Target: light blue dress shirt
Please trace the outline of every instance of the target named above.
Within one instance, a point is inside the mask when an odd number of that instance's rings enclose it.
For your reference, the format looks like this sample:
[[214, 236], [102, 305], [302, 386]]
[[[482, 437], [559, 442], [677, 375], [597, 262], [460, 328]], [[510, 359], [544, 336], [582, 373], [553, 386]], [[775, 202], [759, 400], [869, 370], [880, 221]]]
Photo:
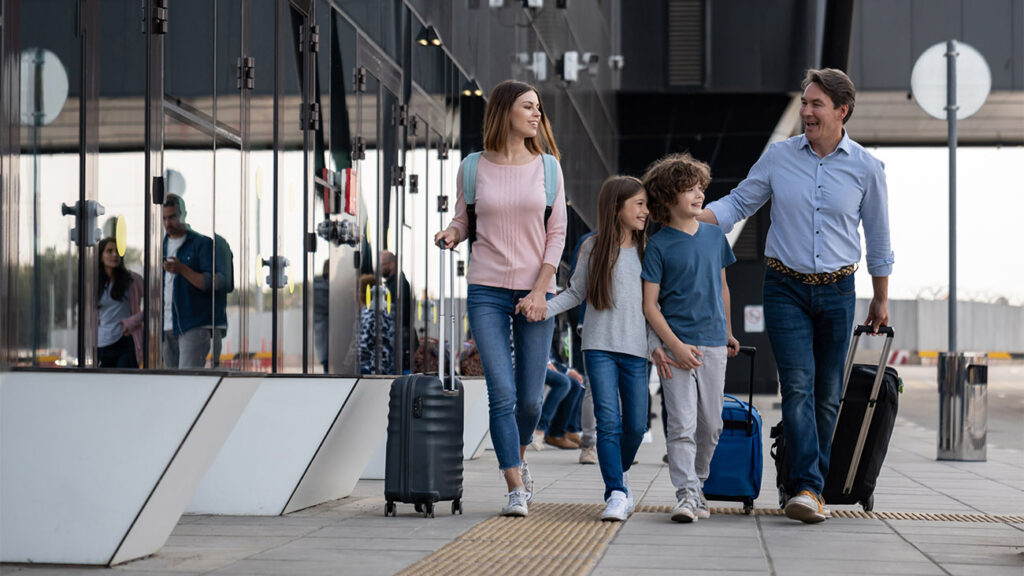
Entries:
[[729, 232], [737, 222], [752, 215], [771, 198], [771, 225], [767, 235], [765, 256], [777, 259], [798, 272], [807, 273], [830, 272], [860, 261], [861, 245], [858, 225], [863, 222], [866, 245], [866, 262], [870, 276], [890, 276], [894, 257], [890, 243], [887, 189], [883, 164], [850, 138], [845, 132], [835, 151], [820, 159], [803, 134], [771, 145], [751, 169], [747, 177], [728, 195], [708, 205], [724, 232]]

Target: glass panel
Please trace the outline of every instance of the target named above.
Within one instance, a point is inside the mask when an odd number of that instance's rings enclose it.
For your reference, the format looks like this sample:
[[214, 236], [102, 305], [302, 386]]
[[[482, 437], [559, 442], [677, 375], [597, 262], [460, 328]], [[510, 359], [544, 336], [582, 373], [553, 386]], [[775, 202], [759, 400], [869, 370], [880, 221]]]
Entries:
[[360, 136], [364, 139], [366, 147], [364, 159], [357, 161], [359, 209], [363, 237], [361, 249], [360, 275], [357, 294], [360, 304], [359, 346], [360, 374], [381, 374], [393, 359], [389, 353], [394, 350], [382, 351], [382, 343], [386, 338], [388, 331], [386, 326], [382, 338], [376, 326], [393, 320], [386, 312], [386, 302], [381, 306], [382, 295], [386, 301], [386, 296], [380, 287], [378, 257], [381, 244], [383, 219], [380, 215], [378, 200], [378, 184], [383, 177], [382, 169], [383, 159], [380, 151], [378, 130], [380, 82], [371, 75], [366, 75], [366, 92], [359, 93], [358, 115], [357, 122]]
[[[352, 146], [353, 134], [370, 139], [370, 134], [362, 132], [360, 123], [362, 95], [351, 94], [352, 73], [355, 67], [356, 31], [341, 15], [332, 12], [330, 32], [330, 104], [321, 107], [330, 113], [325, 117], [324, 126], [329, 126], [330, 142], [330, 158], [324, 160], [338, 170], [355, 169], [341, 178], [342, 187], [354, 173], [360, 183], [368, 177], [362, 173], [362, 168], [374, 165], [363, 161], [353, 161]], [[328, 370], [333, 373], [349, 376], [360, 375], [360, 295], [358, 291], [360, 271], [358, 265], [360, 256], [367, 253], [362, 247], [360, 234], [350, 243], [342, 243], [330, 246], [329, 300], [329, 330], [327, 346], [330, 358]], [[360, 222], [358, 218], [363, 200], [359, 183], [340, 197], [341, 205], [331, 219], [336, 223], [355, 227]], [[321, 64], [325, 64], [323, 44], [327, 28], [321, 25]], [[375, 118], [375, 112], [367, 111], [367, 118]], [[314, 316], [314, 333], [319, 318]], [[349, 203], [350, 197], [355, 197], [358, 203]]]
[[[316, 11], [320, 37], [321, 49], [314, 57], [314, 77], [313, 97], [322, 114], [322, 122], [313, 132], [313, 163], [314, 175], [320, 180], [333, 186], [334, 182], [333, 173], [340, 169], [331, 154], [332, 110], [331, 60], [333, 52], [331, 41], [331, 21], [332, 11], [326, 0], [320, 0]], [[319, 233], [316, 238], [317, 243], [311, 271], [313, 319], [313, 363], [310, 367], [310, 372], [329, 373], [330, 285], [331, 243]], [[332, 204], [340, 205], [340, 200], [334, 190], [316, 184], [313, 191], [314, 202], [313, 208], [314, 224], [330, 220]], [[342, 87], [340, 94], [343, 103], [344, 92]], [[340, 210], [340, 206], [335, 206], [334, 210]]]
[[276, 342], [279, 372], [303, 372], [303, 294], [304, 228], [305, 158], [301, 112], [304, 107], [302, 58], [305, 54], [299, 51], [299, 30], [305, 18], [290, 7], [281, 21], [279, 33], [284, 45], [281, 49], [282, 60], [282, 93], [279, 104], [279, 132], [278, 177], [276, 197], [277, 207], [277, 257], [283, 258], [284, 270], [277, 293], [278, 336]]
[[[382, 92], [381, 106], [378, 112], [381, 118], [379, 148], [382, 162], [380, 176], [382, 186], [381, 207], [379, 214], [383, 219], [380, 223], [380, 235], [378, 239], [380, 250], [376, 264], [377, 279], [386, 289], [376, 313], [390, 316], [392, 320], [382, 319], [378, 324], [378, 330], [381, 334], [380, 345], [386, 349], [383, 353], [385, 361], [390, 354], [392, 360], [381, 366], [378, 373], [389, 374], [401, 373], [404, 359], [402, 316], [398, 304], [402, 295], [395, 275], [398, 243], [403, 235], [401, 214], [402, 208], [400, 200], [401, 182], [395, 176], [399, 161], [398, 155], [399, 137], [397, 110], [399, 98], [386, 88]], [[390, 322], [394, 324], [394, 329], [389, 327]]]
[[47, 0], [21, 3], [21, 57], [22, 77], [31, 79], [22, 88], [22, 128], [20, 132], [20, 178], [19, 251], [17, 262], [19, 307], [14, 338], [19, 365], [68, 366], [77, 364], [78, 294], [79, 249], [69, 236], [76, 225], [74, 216], [64, 215], [63, 205], [73, 209], [80, 196], [79, 116], [81, 77], [81, 37], [73, 33], [76, 28], [77, 1], [72, 0]]
[[274, 244], [274, 73], [275, 63], [274, 42], [264, 40], [274, 38], [275, 30], [275, 4], [271, 2], [248, 3], [250, 37], [254, 39], [250, 51], [255, 61], [254, 88], [251, 92], [250, 109], [248, 175], [249, 191], [247, 209], [248, 232], [246, 236], [248, 260], [247, 265], [248, 274], [244, 281], [248, 288], [251, 309], [248, 318], [248, 346], [244, 351], [251, 370], [268, 372], [272, 370], [273, 347], [276, 336], [273, 331], [272, 302], [273, 292], [268, 281], [271, 269], [263, 264], [273, 256]]
[[215, 264], [217, 253], [214, 240], [217, 205], [215, 193], [217, 167], [215, 149], [215, 91], [216, 67], [215, 32], [216, 4], [200, 0], [182, 0], [174, 4], [175, 21], [189, 22], [189, 26], [170, 26], [165, 39], [165, 96], [164, 163], [167, 193], [161, 210], [163, 235], [161, 254], [164, 261], [160, 282], [162, 294], [162, 355], [164, 367], [171, 369], [195, 369], [213, 366], [212, 348], [214, 327], [224, 327], [224, 308], [216, 305], [213, 288], [224, 271]]
[[245, 207], [248, 200], [244, 195], [243, 184], [240, 124], [241, 112], [241, 95], [236, 78], [237, 63], [242, 54], [241, 19], [241, 0], [218, 0], [216, 27], [216, 92], [215, 111], [218, 137], [215, 150], [214, 245], [214, 268], [217, 272], [213, 296], [215, 325], [211, 366], [223, 369], [241, 369], [247, 342], [242, 342], [243, 327], [248, 317], [249, 298], [244, 298], [247, 286], [240, 268], [244, 260], [241, 256], [245, 237]]
[[101, 62], [118, 61], [118, 66], [101, 66], [100, 71], [98, 187], [98, 202], [105, 207], [105, 215], [101, 217], [102, 239], [97, 249], [99, 320], [97, 334], [98, 362], [101, 367], [138, 367], [142, 348], [143, 315], [141, 307], [146, 292], [143, 287], [145, 238], [145, 130], [144, 117], [146, 36], [138, 33], [138, 23], [124, 16], [138, 6], [133, 0], [113, 0], [99, 4], [101, 25], [100, 44]]
[[407, 328], [403, 331], [402, 338], [405, 349], [403, 368], [415, 372], [414, 361], [421, 337], [425, 334], [427, 316], [424, 314], [423, 299], [426, 288], [426, 251], [432, 246], [427, 224], [428, 206], [428, 159], [430, 126], [422, 117], [416, 115], [409, 125], [406, 156], [407, 185], [405, 190], [404, 215], [404, 232], [401, 251], [403, 292], [401, 306]]

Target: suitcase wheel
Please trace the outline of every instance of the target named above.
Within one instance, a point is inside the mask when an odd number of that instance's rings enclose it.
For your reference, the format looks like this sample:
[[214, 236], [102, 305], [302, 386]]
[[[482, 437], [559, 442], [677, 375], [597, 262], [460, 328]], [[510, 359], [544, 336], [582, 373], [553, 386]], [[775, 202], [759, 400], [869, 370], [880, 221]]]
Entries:
[[749, 515], [753, 514], [754, 507], [754, 503], [752, 499], [746, 498], [743, 502], [743, 510], [744, 514]]
[[395, 502], [388, 500], [385, 505], [385, 516], [388, 517], [390, 516], [393, 517], [397, 515], [397, 508]]
[[461, 515], [463, 513], [463, 509], [461, 499], [457, 499], [453, 500], [451, 509], [453, 515], [457, 513]]
[[860, 502], [865, 512], [869, 512], [873, 510], [874, 499], [873, 494]]
[[435, 517], [434, 508], [433, 503], [427, 503], [422, 505], [423, 511], [422, 511], [424, 518], [431, 518]]
[[415, 503], [414, 506], [416, 512], [419, 513], [423, 513], [423, 504], [419, 503]]

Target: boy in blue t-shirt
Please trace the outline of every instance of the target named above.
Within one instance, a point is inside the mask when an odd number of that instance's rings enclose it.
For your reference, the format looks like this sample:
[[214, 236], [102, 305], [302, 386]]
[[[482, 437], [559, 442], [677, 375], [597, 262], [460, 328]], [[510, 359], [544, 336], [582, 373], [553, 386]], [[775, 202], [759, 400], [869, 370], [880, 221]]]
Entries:
[[667, 443], [670, 478], [676, 489], [677, 503], [671, 514], [672, 521], [691, 522], [710, 516], [701, 488], [708, 476], [710, 464], [723, 425], [721, 416], [727, 357], [738, 354], [739, 343], [732, 335], [729, 306], [729, 293], [724, 269], [736, 260], [723, 232], [717, 226], [699, 222], [696, 217], [703, 211], [704, 190], [710, 182], [709, 166], [687, 154], [673, 154], [650, 165], [643, 178], [643, 184], [648, 194], [651, 218], [665, 226], [650, 238], [646, 246], [642, 272], [644, 315], [680, 369], [661, 379], [667, 414]]

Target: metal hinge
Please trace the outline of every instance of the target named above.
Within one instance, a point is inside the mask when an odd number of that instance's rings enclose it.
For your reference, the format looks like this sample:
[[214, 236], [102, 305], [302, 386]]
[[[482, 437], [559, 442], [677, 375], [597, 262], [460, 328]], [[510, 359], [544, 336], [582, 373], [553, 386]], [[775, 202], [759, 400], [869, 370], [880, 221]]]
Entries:
[[408, 109], [406, 105], [402, 104], [403, 105], [397, 105], [395, 117], [399, 126], [406, 126], [408, 121]]
[[438, 142], [437, 146], [438, 160], [447, 160], [449, 156], [449, 145], [446, 140], [442, 140]]
[[449, 200], [447, 195], [439, 195], [437, 198], [437, 211], [440, 213], [447, 213], [449, 208]]
[[305, 238], [305, 251], [308, 253], [315, 253], [317, 249], [317, 237], [315, 233], [306, 233]]
[[391, 174], [392, 186], [404, 186], [405, 177], [406, 173], [405, 167], [400, 165], [393, 165], [391, 169]]
[[320, 103], [312, 103], [307, 106], [303, 106], [300, 110], [300, 129], [319, 130], [321, 117], [320, 112]]
[[419, 128], [419, 123], [417, 117], [413, 116], [408, 122], [409, 127], [408, 131], [410, 136], [416, 136]]
[[408, 192], [411, 194], [418, 194], [419, 190], [419, 182], [417, 174], [409, 174], [409, 185]]
[[253, 57], [241, 57], [237, 59], [236, 77], [238, 89], [254, 90], [254, 72], [255, 66]]
[[167, 0], [154, 0], [153, 5], [152, 33], [156, 35], [165, 35], [168, 31], [168, 13]]
[[299, 37], [298, 42], [299, 52], [304, 52], [308, 41], [308, 44], [310, 53], [317, 53], [319, 50], [319, 28], [316, 24], [311, 26], [307, 29], [301, 25], [299, 27]]
[[352, 160], [364, 160], [366, 147], [365, 140], [360, 136], [356, 136], [352, 141]]
[[366, 92], [366, 68], [361, 66], [355, 69], [353, 73], [354, 77], [353, 84], [353, 88], [355, 92]]

